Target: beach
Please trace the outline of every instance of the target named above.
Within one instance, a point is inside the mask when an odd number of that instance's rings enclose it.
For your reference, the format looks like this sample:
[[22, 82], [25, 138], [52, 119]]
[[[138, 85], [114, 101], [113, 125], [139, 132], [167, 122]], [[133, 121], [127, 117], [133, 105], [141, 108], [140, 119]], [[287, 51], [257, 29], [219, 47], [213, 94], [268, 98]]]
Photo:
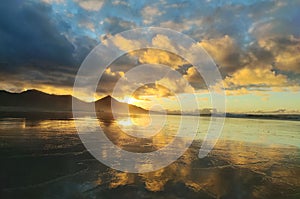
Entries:
[[[72, 118], [57, 119], [19, 118], [0, 118], [0, 146], [1, 172], [0, 194], [1, 198], [141, 198], [273, 198], [299, 198], [300, 194], [300, 158], [300, 136], [298, 131], [300, 122], [294, 121], [227, 118], [221, 135], [217, 143], [208, 156], [201, 159], [198, 158], [198, 153], [209, 123], [209, 118], [202, 118], [191, 116], [184, 116], [190, 123], [185, 123], [187, 132], [189, 130], [188, 125], [201, 121], [196, 138], [180, 158], [168, 166], [153, 172], [136, 174], [123, 172], [112, 169], [101, 163], [86, 150], [79, 138]], [[107, 136], [111, 136], [113, 143], [130, 151], [146, 153], [163, 147], [174, 138], [174, 133], [180, 120], [180, 116], [171, 116], [167, 121], [167, 128], [152, 138], [152, 146], [147, 142], [137, 144], [132, 139], [120, 136], [124, 133], [117, 134], [119, 126], [126, 130], [132, 130], [132, 125], [127, 118], [105, 119], [99, 119], [99, 123]], [[98, 119], [88, 118], [79, 119], [85, 122]], [[106, 144], [99, 143], [105, 152]], [[146, 120], [136, 118], [135, 122]]]

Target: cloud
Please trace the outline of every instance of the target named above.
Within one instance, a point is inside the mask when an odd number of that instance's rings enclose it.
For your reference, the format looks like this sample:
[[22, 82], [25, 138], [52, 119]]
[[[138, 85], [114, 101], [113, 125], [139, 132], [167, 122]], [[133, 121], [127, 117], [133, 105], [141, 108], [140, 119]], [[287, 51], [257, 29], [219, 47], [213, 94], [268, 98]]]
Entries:
[[[179, 47], [173, 44], [171, 40], [166, 36], [159, 34], [152, 38], [152, 43], [157, 49], [150, 48], [143, 50], [144, 47], [145, 49], [146, 43], [144, 40], [124, 38], [123, 36], [119, 35], [115, 36], [111, 43], [105, 40], [103, 42], [104, 45], [116, 47], [125, 52], [130, 52], [129, 54], [137, 59], [140, 64], [161, 64], [169, 66], [175, 69], [177, 69], [184, 65], [188, 64], [188, 62], [179, 56], [175, 54], [160, 49], [168, 48], [174, 51]], [[130, 51], [133, 49], [139, 49], [135, 51]]]
[[108, 68], [107, 68], [101, 77], [97, 90], [98, 93], [105, 94], [111, 94], [114, 88], [116, 83], [120, 80], [120, 78], [124, 77], [124, 72], [120, 71], [113, 72], [110, 67]]
[[[216, 61], [224, 76], [224, 83], [226, 88], [230, 94], [248, 94], [251, 90], [266, 89], [271, 89], [278, 90], [278, 87], [283, 87], [290, 86], [292, 83], [286, 74], [282, 74], [273, 67], [274, 60], [279, 60], [270, 49], [274, 50], [274, 46], [269, 48], [260, 42], [254, 43], [246, 47], [241, 47], [234, 39], [227, 35], [213, 39], [202, 40], [199, 44], [207, 50]], [[152, 49], [131, 52], [130, 55], [136, 58], [139, 64], [161, 64], [169, 66], [181, 73], [190, 83], [192, 89], [205, 89], [206, 87], [202, 77], [190, 64], [180, 57], [174, 54], [162, 50]], [[138, 48], [143, 44], [140, 41], [127, 39], [120, 36], [118, 36], [115, 43], [121, 50], [125, 51], [133, 47]], [[163, 48], [168, 47], [174, 50], [181, 47], [172, 44], [168, 37], [161, 35], [157, 35], [152, 39], [152, 43], [157, 46]], [[173, 89], [176, 90], [174, 86], [186, 88], [174, 80], [169, 80], [168, 84], [173, 86]], [[158, 88], [148, 87], [150, 93], [154, 93], [153, 89], [160, 89]], [[167, 96], [169, 94], [162, 89], [161, 93]], [[287, 42], [280, 41], [279, 43], [286, 46]], [[294, 48], [288, 52], [295, 52]], [[179, 92], [187, 92], [182, 90]], [[148, 93], [145, 89], [144, 92]], [[280, 49], [284, 49], [282, 46]]]
[[[86, 49], [88, 45], [89, 50], [97, 43], [92, 39], [85, 36], [76, 36], [71, 37], [65, 33], [71, 29], [69, 25], [63, 22], [55, 20], [51, 17], [53, 10], [50, 5], [36, 2], [21, 2], [14, 0], [4, 3], [0, 8], [0, 22], [1, 26], [0, 37], [0, 56], [1, 72], [5, 72], [7, 70], [18, 72], [19, 68], [26, 67], [34, 67], [38, 70], [55, 70], [63, 66], [75, 67], [82, 61], [82, 57], [86, 55]], [[23, 25], [19, 25], [21, 21]]]
[[169, 74], [168, 77], [163, 78], [157, 81], [156, 80], [156, 85], [164, 85], [173, 92], [176, 93], [194, 93], [195, 91], [193, 87], [183, 78], [176, 75]]
[[300, 59], [299, 55], [300, 33], [300, 28], [298, 24], [300, 18], [300, 14], [297, 10], [300, 5], [300, 1], [296, 1], [286, 2], [277, 1], [272, 3], [270, 7], [268, 12], [263, 11], [261, 15], [253, 16], [256, 20], [250, 27], [248, 32], [251, 37], [257, 41], [259, 48], [260, 48], [272, 55], [274, 67], [282, 71], [289, 72], [300, 73]]
[[[167, 97], [172, 96], [176, 93], [193, 93], [194, 89], [177, 71], [168, 69], [168, 67], [164, 67], [159, 65], [148, 65], [141, 68], [136, 68], [132, 71], [119, 71], [123, 68], [117, 68], [113, 67], [113, 69], [109, 68], [101, 78], [101, 86], [98, 91], [103, 93], [110, 94], [114, 89], [114, 94], [120, 97], [134, 93], [135, 98], [140, 98], [144, 96], [148, 96]], [[119, 87], [115, 88], [117, 81]]]
[[252, 113], [265, 114], [299, 114], [300, 112], [300, 110], [296, 110], [296, 109], [294, 110], [282, 109], [279, 109], [275, 110], [264, 110], [252, 111]]
[[223, 82], [225, 86], [225, 88], [227, 88], [232, 89], [230, 88], [246, 87], [250, 88], [251, 87], [277, 87], [286, 86], [288, 81], [286, 76], [281, 74], [278, 74], [270, 68], [243, 68], [236, 72], [231, 76], [226, 77]]
[[[71, 87], [78, 68], [83, 59], [100, 40], [100, 35], [113, 35], [122, 31], [138, 27], [149, 26], [157, 26], [171, 28], [189, 35], [203, 46], [216, 62], [222, 73], [228, 92], [239, 94], [246, 94], [256, 89], [280, 91], [286, 89], [295, 90], [299, 89], [300, 57], [299, 45], [300, 35], [299, 23], [300, 17], [298, 1], [283, 2], [279, 1], [224, 1], [220, 2], [210, 1], [200, 1], [164, 0], [152, 1], [150, 5], [145, 1], [132, 1], [76, 0], [76, 2], [61, 0], [28, 1], [6, 0], [0, 7], [0, 65], [1, 85], [6, 84], [5, 88], [29, 87], [50, 86], [61, 88]], [[200, 89], [205, 87], [202, 78], [193, 67], [179, 56], [159, 50], [148, 49], [132, 52], [125, 58], [113, 63], [109, 70], [104, 75], [102, 92], [108, 92], [121, 75], [135, 66], [146, 63], [163, 64], [170, 66], [179, 72], [190, 82], [193, 89]], [[138, 41], [127, 38], [117, 37], [114, 44], [123, 51], [143, 46], [143, 40]], [[158, 35], [151, 41], [159, 47], [179, 48], [170, 39], [163, 35]], [[171, 95], [165, 89], [154, 84], [148, 87], [148, 93], [159, 93], [164, 96]], [[173, 87], [185, 92], [187, 88], [176, 80], [168, 79], [166, 81]]]
[[75, 0], [78, 4], [81, 7], [86, 10], [91, 11], [99, 11], [102, 7], [104, 3], [104, 0]]
[[142, 42], [138, 40], [133, 40], [122, 37], [124, 36], [119, 35], [115, 35], [113, 40], [111, 42], [113, 43], [110, 43], [106, 40], [105, 39], [102, 43], [107, 46], [110, 47], [116, 47], [125, 52], [132, 51], [132, 49], [140, 49], [142, 46]]
[[166, 87], [163, 86], [159, 84], [147, 84], [149, 85], [145, 85], [136, 90], [133, 95], [136, 99], [141, 99], [146, 96], [155, 96], [159, 98], [164, 97], [174, 96], [176, 94]]
[[259, 45], [263, 48], [269, 51], [274, 56], [275, 66], [278, 69], [285, 71], [300, 73], [300, 38], [295, 38], [293, 35], [286, 37], [278, 37], [266, 39], [262, 39], [259, 41]]
[[[0, 23], [2, 27], [0, 34], [0, 58], [11, 65], [18, 64], [22, 64], [30, 62], [54, 62], [60, 64], [74, 64], [72, 54], [74, 48], [72, 45], [60, 32], [57, 28], [55, 23], [49, 18], [49, 15], [52, 11], [51, 7], [45, 4], [37, 3], [25, 3], [19, 4], [19, 1], [9, 1], [0, 7]], [[21, 20], [24, 25], [19, 25]], [[10, 20], [6, 21], [8, 17]]]
[[83, 22], [79, 23], [79, 26], [82, 27], [89, 29], [90, 31], [95, 32], [96, 30], [95, 31], [95, 26], [93, 22], [87, 21], [81, 21]]
[[114, 5], [122, 5], [129, 6], [129, 3], [123, 0], [113, 0], [112, 3]]
[[88, 37], [78, 35], [71, 37], [66, 33], [70, 30], [70, 26], [58, 18], [54, 20], [52, 17], [54, 11], [51, 5], [40, 2], [23, 2], [12, 0], [5, 3], [0, 6], [0, 70], [2, 85], [10, 85], [4, 88], [17, 89], [18, 85], [22, 88], [30, 87], [31, 88], [49, 85], [65, 88], [73, 85], [75, 76], [80, 63], [87, 54], [95, 45], [96, 41]]
[[17, 74], [13, 74], [4, 76], [0, 76], [0, 88], [6, 90], [13, 92], [20, 92], [29, 89], [37, 89], [47, 93], [64, 94], [71, 94], [73, 89], [72, 90], [73, 80], [73, 75], [63, 74], [60, 72], [53, 72], [49, 74], [45, 74], [38, 71], [28, 71], [27, 73], [21, 76], [22, 75]]
[[227, 96], [230, 96], [235, 95], [233, 96], [242, 95], [246, 95], [251, 93], [247, 88], [243, 87], [241, 88], [229, 89], [228, 88], [225, 92]]
[[[276, 87], [285, 87], [295, 83], [292, 79], [291, 75], [280, 72], [283, 71], [300, 73], [300, 50], [299, 48], [300, 40], [293, 36], [283, 37], [279, 37], [263, 38], [257, 42], [253, 42], [252, 44], [242, 48], [238, 44], [234, 39], [226, 35], [226, 36], [219, 38], [200, 41], [200, 45], [204, 47], [216, 62], [224, 76], [224, 82], [226, 86], [236, 89], [240, 87], [263, 87], [267, 88]], [[245, 90], [237, 90], [237, 93], [245, 92]]]
[[36, 89], [46, 93], [53, 94], [65, 95], [69, 95], [73, 93], [73, 88], [71, 87], [65, 86], [55, 87], [51, 85], [45, 84], [40, 84], [42, 83], [37, 84], [29, 82], [25, 82], [16, 80], [9, 82], [0, 82], [0, 87], [5, 90], [11, 92], [18, 92], [16, 93], [22, 92], [26, 90], [32, 89]]
[[[275, 37], [282, 37], [288, 35], [293, 35], [300, 36], [300, 28], [297, 24], [297, 22], [300, 18], [300, 14], [294, 14], [293, 12], [294, 8], [290, 7], [288, 12], [291, 12], [290, 16], [285, 14], [287, 13], [283, 13], [277, 16], [275, 15], [271, 15], [270, 17], [266, 17], [253, 23], [249, 28], [249, 33], [257, 38], [258, 40], [263, 39]], [[281, 15], [285, 15], [289, 17], [290, 18], [286, 18]], [[300, 2], [299, 5], [297, 6], [300, 6]]]
[[175, 69], [179, 69], [182, 66], [186, 64], [188, 64], [188, 62], [187, 62], [177, 55], [161, 50], [152, 49], [148, 49], [148, 50], [135, 53], [136, 54], [134, 55], [139, 57], [139, 63], [144, 64], [161, 64], [169, 66]]
[[224, 37], [206, 40], [201, 41], [200, 44], [212, 57], [217, 64], [223, 72], [227, 73], [231, 73], [242, 67], [246, 64], [246, 56], [238, 45], [234, 39], [227, 35], [224, 36]]
[[143, 18], [143, 23], [147, 25], [153, 22], [153, 20], [161, 16], [164, 12], [163, 10], [159, 10], [159, 8], [152, 5], [153, 6], [148, 6], [144, 7], [142, 11], [141, 11]]
[[196, 89], [203, 89], [208, 87], [206, 86], [204, 81], [202, 77], [199, 73], [195, 67], [189, 67], [187, 70], [185, 75], [183, 75], [184, 79], [185, 77], [189, 83]]
[[105, 18], [102, 26], [105, 32], [111, 34], [120, 33], [120, 32], [136, 28], [138, 26], [133, 21], [122, 19], [124, 18], [116, 17], [107, 17], [109, 18]]
[[171, 97], [179, 94], [186, 93], [194, 93], [195, 91], [193, 87], [187, 84], [187, 82], [182, 79], [178, 78], [163, 78], [151, 84], [144, 85], [134, 92], [134, 96], [138, 99], [140, 99], [146, 96], [155, 96], [159, 98], [164, 97]]
[[64, 0], [41, 0], [44, 2], [49, 4], [56, 3], [63, 3], [66, 1]]
[[152, 43], [155, 47], [163, 49], [169, 49], [174, 52], [175, 51], [176, 53], [176, 43], [172, 42], [168, 37], [168, 36], [163, 35], [159, 34], [157, 35], [152, 39]]

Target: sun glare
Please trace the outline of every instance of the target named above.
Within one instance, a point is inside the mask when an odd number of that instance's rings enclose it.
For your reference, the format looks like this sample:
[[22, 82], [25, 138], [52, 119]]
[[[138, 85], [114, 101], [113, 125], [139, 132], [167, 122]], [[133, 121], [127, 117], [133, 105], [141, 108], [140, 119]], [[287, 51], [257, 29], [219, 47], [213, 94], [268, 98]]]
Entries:
[[145, 127], [150, 125], [151, 121], [151, 117], [150, 117], [147, 115], [142, 115], [144, 116], [140, 116], [138, 117], [132, 116], [125, 118], [119, 119], [121, 120], [117, 120], [117, 122], [119, 125], [128, 127], [131, 126], [140, 126]]
[[121, 101], [128, 104], [137, 105], [139, 101], [135, 98], [132, 96], [125, 96], [124, 98], [119, 101]]

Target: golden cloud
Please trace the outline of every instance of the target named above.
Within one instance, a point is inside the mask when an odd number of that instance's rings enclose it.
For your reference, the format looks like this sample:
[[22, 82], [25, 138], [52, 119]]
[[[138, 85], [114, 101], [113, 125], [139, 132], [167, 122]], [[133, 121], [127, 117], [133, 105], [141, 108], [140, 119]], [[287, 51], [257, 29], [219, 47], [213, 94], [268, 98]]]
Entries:
[[277, 74], [269, 68], [243, 68], [238, 71], [231, 76], [232, 77], [227, 76], [223, 82], [226, 88], [244, 86], [250, 87], [251, 86], [264, 87], [283, 86], [287, 85], [287, 76], [281, 74]]
[[[111, 44], [106, 40], [102, 40], [103, 44], [108, 46], [114, 44], [113, 45], [125, 52], [129, 52], [132, 57], [136, 57], [141, 64], [161, 64], [169, 66], [176, 69], [185, 64], [188, 64], [188, 62], [179, 56], [173, 53], [165, 51], [164, 49], [170, 49], [176, 53], [176, 47], [167, 36], [163, 35], [156, 35], [152, 40], [152, 44], [158, 49], [149, 48], [146, 50], [142, 50], [143, 47], [145, 47], [145, 41], [141, 40], [134, 40], [126, 38], [120, 35], [116, 35], [113, 40]], [[139, 49], [141, 50], [131, 51], [133, 49]]]
[[230, 72], [229, 73], [234, 71], [238, 68], [245, 64], [246, 60], [241, 52], [241, 50], [236, 43], [234, 39], [227, 35], [224, 36], [224, 37], [213, 39], [208, 40], [204, 40], [199, 43], [212, 57], [220, 67], [222, 69], [226, 72]]
[[[121, 50], [125, 52], [131, 51], [133, 49], [137, 49], [141, 48], [142, 43], [141, 41], [133, 40], [128, 39], [123, 37], [120, 35], [116, 35], [112, 41], [114, 46], [118, 47]], [[109, 45], [110, 45], [107, 40], [103, 40], [103, 44], [108, 46]]]
[[194, 88], [183, 78], [171, 78], [173, 79], [168, 78], [164, 78], [156, 82], [156, 85], [160, 85], [159, 84], [163, 85], [167, 85], [167, 88], [176, 93], [194, 93]]
[[266, 49], [272, 53], [274, 57], [275, 61], [276, 68], [277, 68], [283, 71], [287, 71], [300, 73], [300, 38], [295, 38], [294, 36], [290, 36], [286, 38], [275, 38], [263, 39], [259, 40], [259, 44], [262, 48]]
[[106, 68], [105, 73], [106, 74], [110, 76], [116, 76], [120, 78], [125, 76], [125, 73], [122, 71], [113, 72], [112, 73], [111, 68]]
[[217, 90], [223, 87], [226, 91], [226, 95], [242, 95], [253, 94], [259, 96], [261, 96], [263, 100], [267, 100], [269, 96], [265, 91], [290, 91], [295, 90], [299, 87], [291, 86], [288, 81], [287, 76], [281, 74], [277, 74], [273, 71], [271, 67], [266, 68], [243, 68], [239, 70], [230, 76], [228, 76], [219, 84], [215, 86], [216, 91]]
[[187, 62], [177, 55], [161, 50], [153, 49], [147, 49], [149, 50], [145, 51], [138, 55], [139, 57], [139, 62], [142, 64], [161, 64], [166, 65], [175, 69], [177, 69], [181, 66], [185, 64], [187, 64]]
[[135, 91], [133, 96], [138, 99], [141, 99], [142, 96], [152, 96], [163, 97], [172, 96], [175, 94], [172, 92], [167, 88], [159, 84], [149, 84], [141, 87]]

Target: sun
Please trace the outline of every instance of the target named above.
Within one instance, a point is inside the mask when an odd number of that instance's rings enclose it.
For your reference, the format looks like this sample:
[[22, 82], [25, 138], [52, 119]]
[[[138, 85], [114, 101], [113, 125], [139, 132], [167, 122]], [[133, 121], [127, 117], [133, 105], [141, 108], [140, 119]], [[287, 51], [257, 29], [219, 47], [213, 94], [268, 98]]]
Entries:
[[148, 99], [149, 96], [148, 95], [145, 99], [145, 96], [139, 96], [138, 99], [132, 95], [126, 95], [122, 98], [117, 98], [119, 101], [125, 103], [137, 106], [145, 109], [148, 110], [153, 106], [153, 101]]
[[122, 101], [121, 99], [122, 102], [128, 103], [126, 104], [138, 105], [139, 103], [139, 99], [138, 101], [135, 97], [128, 95], [124, 97]]

